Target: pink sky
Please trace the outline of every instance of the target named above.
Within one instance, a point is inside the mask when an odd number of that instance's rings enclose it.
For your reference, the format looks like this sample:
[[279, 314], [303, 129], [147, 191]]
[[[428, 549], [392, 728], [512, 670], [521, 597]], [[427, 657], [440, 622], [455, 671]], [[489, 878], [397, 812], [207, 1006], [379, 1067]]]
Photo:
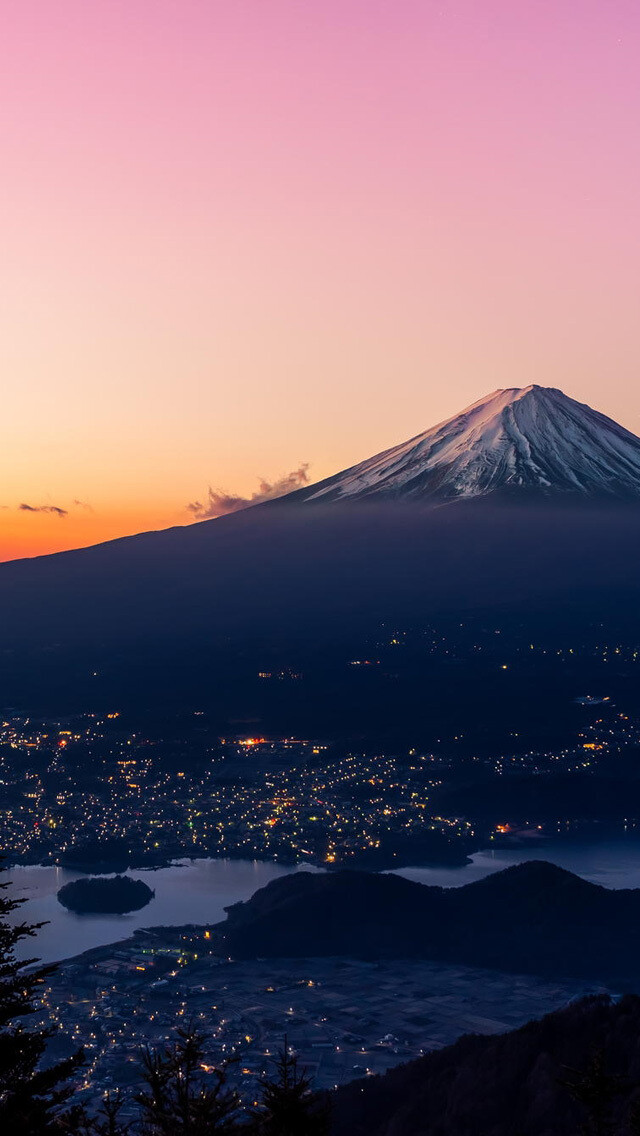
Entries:
[[[5, 427], [0, 457], [0, 557], [32, 554], [189, 520], [186, 503], [206, 496], [208, 484], [243, 495], [308, 461], [314, 480], [418, 432], [495, 388], [536, 382], [560, 387], [640, 432], [638, 297], [640, 293], [640, 6], [632, 0], [235, 0], [22, 0], [1, 12], [0, 155], [3, 186], [1, 343]], [[19, 503], [64, 507], [69, 516], [16, 509]]]

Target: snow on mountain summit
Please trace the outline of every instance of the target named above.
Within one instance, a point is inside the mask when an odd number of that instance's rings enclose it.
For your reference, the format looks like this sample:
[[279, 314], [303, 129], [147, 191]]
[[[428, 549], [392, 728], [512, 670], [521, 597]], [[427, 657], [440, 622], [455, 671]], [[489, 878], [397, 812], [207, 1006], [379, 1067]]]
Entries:
[[532, 385], [495, 391], [448, 420], [407, 441], [295, 494], [297, 500], [318, 501], [352, 500], [373, 497], [443, 501], [472, 498], [494, 494], [510, 496], [529, 495], [640, 499], [640, 439], [612, 420], [554, 388]]

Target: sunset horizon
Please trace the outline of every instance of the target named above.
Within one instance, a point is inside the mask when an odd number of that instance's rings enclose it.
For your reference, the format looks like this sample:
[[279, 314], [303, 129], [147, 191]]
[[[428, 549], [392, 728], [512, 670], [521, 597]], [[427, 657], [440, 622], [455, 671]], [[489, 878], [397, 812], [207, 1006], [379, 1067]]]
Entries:
[[639, 350], [635, 331], [637, 286], [640, 98], [636, 78], [640, 17], [634, 8], [593, 3], [577, 15], [574, 4], [456, 4], [333, 2], [309, 8], [281, 0], [265, 9], [251, 0], [235, 5], [133, 1], [126, 5], [28, 0], [2, 16], [6, 56], [0, 88], [6, 110], [1, 143], [8, 220], [3, 265], [6, 282], [2, 328], [7, 436], [1, 458], [0, 559], [37, 554], [191, 520], [188, 506], [214, 490], [245, 497], [305, 466], [316, 481], [451, 415], [492, 389], [538, 381], [601, 409], [636, 433], [640, 429]]
[[[316, 474], [309, 463], [302, 463], [297, 468], [270, 479], [259, 477], [242, 492], [230, 490], [227, 486], [209, 484], [199, 497], [171, 511], [157, 502], [150, 506], [126, 507], [96, 511], [93, 506], [78, 499], [68, 502], [60, 497], [60, 505], [49, 501], [35, 503], [21, 502], [14, 507], [3, 505], [5, 548], [11, 549], [11, 541], [16, 540], [16, 550], [0, 557], [0, 561], [34, 557], [81, 548], [129, 536], [215, 519], [285, 495], [306, 486], [311, 490], [316, 483], [338, 474], [340, 470], [334, 468]], [[530, 389], [510, 387], [487, 392], [464, 407], [456, 408], [460, 414], [500, 393]], [[345, 461], [345, 469], [376, 455], [372, 452]], [[402, 438], [384, 444], [376, 453], [382, 453], [410, 439]], [[448, 420], [443, 420], [426, 425], [427, 432]], [[535, 389], [548, 389], [545, 384], [529, 384]], [[422, 427], [413, 431], [410, 438], [423, 432]], [[592, 407], [596, 411], [607, 414], [602, 407]]]

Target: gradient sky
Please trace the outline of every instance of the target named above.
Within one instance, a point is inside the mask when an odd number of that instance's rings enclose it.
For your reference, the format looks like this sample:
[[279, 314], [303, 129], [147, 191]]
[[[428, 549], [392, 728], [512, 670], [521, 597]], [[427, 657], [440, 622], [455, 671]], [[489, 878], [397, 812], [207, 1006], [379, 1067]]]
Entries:
[[[208, 485], [244, 495], [308, 461], [313, 481], [422, 430], [498, 386], [556, 385], [640, 432], [640, 82], [640, 5], [634, 0], [132, 0], [20, 0], [0, 8], [0, 167], [2, 171], [1, 324], [3, 433], [0, 454], [0, 558], [81, 545], [134, 531], [190, 521], [187, 503], [205, 498]], [[68, 516], [16, 508], [21, 504], [65, 508]]]

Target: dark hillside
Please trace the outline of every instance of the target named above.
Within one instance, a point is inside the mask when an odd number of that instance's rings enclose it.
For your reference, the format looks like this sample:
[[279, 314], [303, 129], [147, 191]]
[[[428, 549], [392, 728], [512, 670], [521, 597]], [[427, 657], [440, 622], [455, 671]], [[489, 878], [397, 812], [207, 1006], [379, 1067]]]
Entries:
[[361, 957], [420, 957], [519, 972], [597, 979], [630, 990], [640, 989], [640, 890], [610, 890], [587, 882], [569, 872], [540, 860], [516, 866], [460, 888], [428, 887], [394, 875], [344, 871], [324, 874], [299, 873], [272, 882], [247, 901], [230, 908], [226, 923], [220, 925], [230, 953], [239, 958], [350, 955]]
[[622, 1090], [612, 1105], [610, 1136], [627, 1136], [635, 1130], [628, 1126], [629, 1109], [640, 1097], [640, 998], [628, 995], [615, 1004], [605, 996], [587, 998], [514, 1031], [495, 1037], [465, 1036], [452, 1046], [374, 1078], [353, 1082], [334, 1094], [332, 1136], [540, 1136], [568, 1136], [592, 1130], [581, 1127], [586, 1117], [559, 1082], [567, 1076], [567, 1067], [583, 1070], [594, 1052], [603, 1050], [606, 1072], [620, 1076]]

